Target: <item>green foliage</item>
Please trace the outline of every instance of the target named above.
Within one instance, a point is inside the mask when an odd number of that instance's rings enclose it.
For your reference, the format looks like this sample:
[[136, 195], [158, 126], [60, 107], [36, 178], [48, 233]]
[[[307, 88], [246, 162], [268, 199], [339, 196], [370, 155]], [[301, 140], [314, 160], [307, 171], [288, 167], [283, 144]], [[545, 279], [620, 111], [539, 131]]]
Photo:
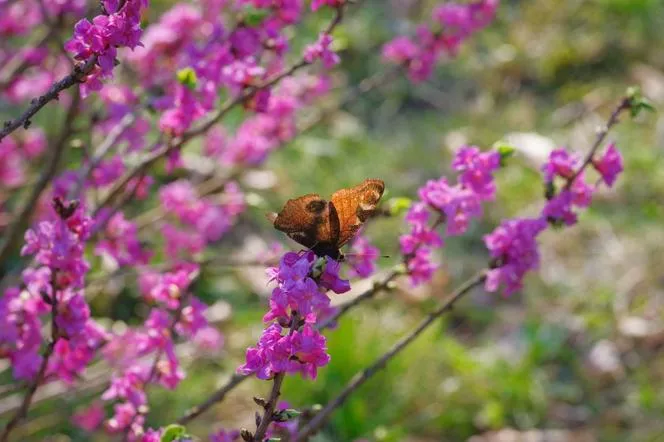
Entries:
[[159, 442], [176, 442], [188, 440], [191, 438], [187, 433], [185, 427], [180, 425], [173, 424], [168, 426], [164, 429]]
[[188, 88], [194, 90], [197, 85], [197, 77], [195, 72], [192, 67], [188, 67], [182, 69], [177, 72], [177, 79], [179, 83]]

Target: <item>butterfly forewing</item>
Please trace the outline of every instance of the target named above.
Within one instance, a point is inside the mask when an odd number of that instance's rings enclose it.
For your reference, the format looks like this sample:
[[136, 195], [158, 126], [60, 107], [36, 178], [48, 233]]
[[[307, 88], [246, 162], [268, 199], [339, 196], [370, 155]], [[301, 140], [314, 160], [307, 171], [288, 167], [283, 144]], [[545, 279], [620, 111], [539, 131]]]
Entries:
[[336, 210], [339, 219], [340, 231], [337, 246], [339, 248], [353, 238], [362, 225], [375, 211], [378, 203], [384, 191], [384, 181], [376, 179], [368, 179], [359, 185], [346, 189], [341, 189], [334, 193], [331, 198], [331, 202]]
[[317, 194], [308, 194], [297, 198], [288, 200], [281, 211], [273, 219], [275, 229], [288, 233], [299, 232], [310, 230], [318, 223], [320, 223], [322, 218], [327, 215], [328, 203]]
[[273, 221], [275, 228], [286, 233], [292, 239], [308, 248], [313, 248], [322, 243], [330, 244], [337, 241], [338, 233], [338, 222], [331, 222], [332, 218], [336, 218], [336, 213], [330, 215], [330, 205], [317, 194], [308, 194], [295, 199], [288, 200], [281, 212], [268, 217]]

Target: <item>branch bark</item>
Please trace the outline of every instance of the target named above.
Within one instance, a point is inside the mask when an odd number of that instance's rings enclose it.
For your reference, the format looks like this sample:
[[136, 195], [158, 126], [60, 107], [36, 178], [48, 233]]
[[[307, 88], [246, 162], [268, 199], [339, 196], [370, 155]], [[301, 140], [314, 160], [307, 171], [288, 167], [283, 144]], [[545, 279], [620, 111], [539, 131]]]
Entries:
[[48, 103], [53, 100], [57, 100], [61, 92], [76, 84], [80, 83], [92, 70], [97, 62], [97, 57], [93, 56], [84, 63], [76, 65], [71, 73], [62, 79], [54, 83], [48, 91], [44, 95], [32, 100], [30, 106], [21, 116], [14, 120], [10, 120], [5, 122], [2, 129], [0, 129], [0, 141], [15, 130], [21, 126], [26, 129], [30, 126], [32, 117], [38, 112]]

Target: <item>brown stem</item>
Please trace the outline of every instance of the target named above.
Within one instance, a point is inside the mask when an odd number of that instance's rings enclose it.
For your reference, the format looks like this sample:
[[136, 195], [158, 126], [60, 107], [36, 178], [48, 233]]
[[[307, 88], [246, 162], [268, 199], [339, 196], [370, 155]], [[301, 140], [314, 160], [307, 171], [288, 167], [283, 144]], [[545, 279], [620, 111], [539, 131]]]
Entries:
[[28, 199], [23, 207], [19, 211], [13, 222], [7, 229], [3, 235], [4, 239], [0, 245], [0, 265], [5, 262], [18, 240], [22, 238], [21, 232], [33, 211], [42, 193], [48, 185], [56, 173], [68, 139], [72, 132], [74, 121], [79, 109], [80, 95], [77, 91], [66, 116], [62, 131], [53, 146], [51, 156], [46, 163], [44, 168]]
[[404, 349], [441, 316], [452, 308], [457, 301], [474, 288], [482, 284], [486, 277], [484, 270], [464, 283], [437, 308], [432, 312], [414, 329], [396, 343], [390, 350], [380, 357], [372, 364], [354, 377], [341, 392], [320, 411], [300, 430], [293, 442], [300, 442], [304, 441], [321, 428], [331, 414], [344, 403], [347, 397], [367, 381]]
[[[273, 385], [268, 399], [264, 406], [264, 412], [259, 423], [257, 425], [257, 429], [252, 438], [253, 442], [262, 442], [270, 424], [274, 421], [276, 407], [281, 391], [281, 386], [285, 377], [286, 372], [282, 372], [276, 374], [273, 380]], [[291, 318], [289, 335], [292, 335], [299, 327], [299, 323], [300, 319], [298, 313], [293, 313]]]
[[41, 364], [34, 380], [30, 385], [26, 393], [20, 406], [14, 415], [7, 424], [0, 435], [0, 442], [7, 442], [10, 434], [27, 414], [29, 408], [32, 402], [34, 396], [39, 386], [45, 379], [46, 372], [50, 358], [54, 352], [55, 346], [59, 338], [59, 331], [56, 319], [58, 306], [56, 293], [57, 291], [55, 281], [56, 270], [53, 270], [51, 279], [53, 294], [51, 298], [51, 335], [50, 340], [43, 354]]
[[249, 376], [240, 374], [234, 374], [226, 384], [211, 395], [203, 402], [187, 411], [185, 415], [179, 418], [176, 423], [185, 425], [192, 421], [205, 412], [214, 405], [219, 402], [223, 401], [226, 395], [245, 380], [249, 378]]
[[273, 385], [267, 402], [264, 408], [264, 412], [259, 425], [253, 437], [253, 442], [262, 442], [269, 426], [272, 423], [278, 399], [279, 399], [281, 386], [285, 377], [285, 373], [277, 373], [273, 381]]
[[579, 168], [568, 180], [565, 189], [569, 190], [578, 176], [591, 164], [598, 149], [603, 143], [611, 128], [619, 122], [619, 117], [622, 112], [631, 108], [632, 102], [629, 97], [625, 97], [614, 110], [610, 116], [606, 124], [598, 130], [596, 139], [590, 150], [586, 155], [583, 162]]
[[6, 121], [0, 131], [0, 141], [15, 130], [22, 126], [27, 129], [31, 123], [30, 119], [49, 102], [58, 99], [61, 92], [76, 84], [80, 83], [92, 70], [97, 62], [97, 57], [93, 56], [84, 63], [76, 65], [71, 73], [62, 79], [54, 83], [46, 93], [39, 97], [32, 100], [30, 106], [21, 116], [14, 120]]
[[394, 279], [405, 273], [399, 269], [391, 271], [386, 278], [379, 282], [375, 282], [373, 286], [353, 299], [341, 305], [338, 309], [335, 314], [328, 318], [317, 327], [319, 329], [323, 329], [328, 327], [335, 323], [339, 318], [358, 305], [372, 298], [381, 291], [387, 289]]
[[86, 181], [94, 169], [117, 142], [120, 137], [129, 126], [135, 122], [137, 115], [133, 112], [124, 116], [111, 130], [96, 150], [95, 154], [86, 165], [84, 165], [78, 175], [79, 175], [78, 179], [75, 185], [69, 193], [69, 198], [77, 198]]

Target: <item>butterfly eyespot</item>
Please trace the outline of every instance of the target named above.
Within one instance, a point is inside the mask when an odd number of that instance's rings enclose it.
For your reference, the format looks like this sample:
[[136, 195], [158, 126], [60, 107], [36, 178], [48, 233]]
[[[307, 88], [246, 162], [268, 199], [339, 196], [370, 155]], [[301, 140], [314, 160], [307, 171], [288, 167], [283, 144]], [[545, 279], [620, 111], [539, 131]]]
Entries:
[[325, 208], [327, 204], [324, 200], [319, 200], [315, 201], [312, 201], [306, 205], [306, 210], [309, 212], [317, 213], [322, 212]]

